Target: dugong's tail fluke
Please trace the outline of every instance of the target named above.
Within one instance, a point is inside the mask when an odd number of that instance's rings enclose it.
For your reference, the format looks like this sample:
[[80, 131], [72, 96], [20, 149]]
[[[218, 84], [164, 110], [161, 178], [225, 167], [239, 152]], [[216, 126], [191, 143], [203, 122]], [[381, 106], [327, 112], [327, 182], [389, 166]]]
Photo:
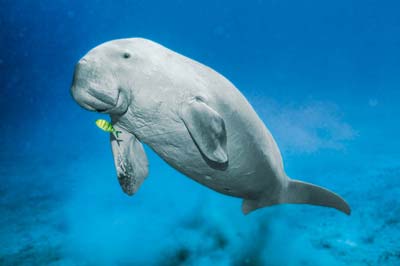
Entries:
[[329, 207], [334, 208], [347, 214], [350, 216], [351, 210], [347, 202], [341, 197], [335, 193], [330, 191], [326, 189], [315, 185], [300, 181], [294, 180], [289, 180], [288, 186], [286, 190], [282, 192], [282, 196], [278, 200], [274, 201], [269, 200], [265, 201], [261, 200], [243, 200], [242, 210], [245, 215], [252, 211], [260, 208], [277, 204], [289, 203], [292, 204], [308, 204]]
[[284, 195], [282, 203], [308, 204], [329, 207], [334, 208], [347, 214], [350, 216], [351, 210], [347, 202], [341, 197], [337, 194], [324, 188], [315, 185], [300, 181], [296, 180], [290, 180], [287, 190], [286, 195]]

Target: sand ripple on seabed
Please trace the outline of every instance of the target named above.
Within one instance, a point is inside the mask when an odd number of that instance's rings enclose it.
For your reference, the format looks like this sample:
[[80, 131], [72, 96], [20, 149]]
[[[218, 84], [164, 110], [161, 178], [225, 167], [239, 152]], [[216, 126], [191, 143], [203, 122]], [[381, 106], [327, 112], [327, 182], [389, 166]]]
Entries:
[[0, 245], [0, 265], [60, 265], [61, 255], [60, 248], [67, 229], [63, 219], [61, 195], [65, 196], [63, 187], [68, 180], [63, 171], [64, 167], [58, 162], [53, 159], [41, 159], [34, 156], [25, 157], [21, 156], [0, 158], [0, 174], [2, 182], [0, 189], [0, 237], [2, 245]]
[[[309, 233], [315, 247], [319, 249], [327, 250], [342, 260], [347, 265], [388, 265], [392, 266], [400, 265], [400, 201], [399, 197], [400, 193], [400, 168], [384, 169], [380, 174], [376, 174], [369, 176], [357, 177], [353, 180], [346, 196], [353, 207], [352, 214], [348, 219], [343, 220], [339, 223], [333, 219], [326, 219], [320, 224], [316, 224], [310, 228]], [[373, 182], [368, 183], [369, 180]]]
[[[67, 176], [65, 169], [65, 162], [72, 159], [54, 161], [50, 159], [21, 158], [1, 158], [0, 173], [2, 180], [0, 188], [0, 237], [1, 243], [6, 243], [0, 246], [0, 265], [86, 265], [81, 261], [74, 261], [74, 258], [66, 258], [62, 251], [68, 234], [68, 228], [62, 207], [64, 198], [68, 196], [66, 188], [75, 182], [71, 176]], [[352, 205], [353, 209], [352, 217], [345, 217], [338, 213], [320, 209], [323, 216], [314, 219], [308, 218], [307, 223], [303, 220], [292, 220], [293, 224], [304, 236], [306, 242], [311, 244], [316, 253], [323, 251], [343, 265], [400, 265], [400, 245], [398, 241], [400, 237], [400, 168], [384, 170], [380, 175], [360, 178], [355, 177], [345, 196]], [[189, 249], [182, 253], [181, 247], [174, 260], [183, 265], [190, 265], [189, 261], [197, 261]], [[264, 253], [260, 251], [251, 257], [242, 259], [243, 265], [263, 265], [263, 258], [256, 258]], [[298, 208], [298, 214], [307, 218], [311, 209], [307, 208]], [[315, 265], [305, 260], [297, 265]], [[232, 240], [226, 235], [226, 246]], [[374, 180], [374, 184], [365, 183], [366, 180]], [[313, 216], [319, 212], [312, 209]], [[267, 241], [261, 241], [265, 246]]]

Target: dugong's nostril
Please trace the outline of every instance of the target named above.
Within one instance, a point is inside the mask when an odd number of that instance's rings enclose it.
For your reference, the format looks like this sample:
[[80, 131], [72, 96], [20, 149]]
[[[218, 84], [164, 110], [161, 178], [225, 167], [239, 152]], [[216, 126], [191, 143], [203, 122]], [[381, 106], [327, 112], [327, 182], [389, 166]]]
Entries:
[[87, 60], [84, 58], [83, 58], [79, 60], [78, 64], [83, 64], [87, 63]]
[[76, 72], [82, 69], [82, 67], [86, 65], [88, 63], [86, 59], [85, 58], [81, 58], [83, 59], [80, 59], [77, 63], [75, 67], [75, 70]]

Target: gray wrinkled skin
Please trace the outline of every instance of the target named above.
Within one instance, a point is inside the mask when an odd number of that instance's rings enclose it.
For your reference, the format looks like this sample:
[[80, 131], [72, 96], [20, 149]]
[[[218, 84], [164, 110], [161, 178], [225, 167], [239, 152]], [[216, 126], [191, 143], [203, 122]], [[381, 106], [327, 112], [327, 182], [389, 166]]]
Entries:
[[136, 192], [148, 174], [148, 162], [141, 143], [145, 143], [174, 168], [198, 182], [220, 193], [244, 199], [242, 209], [245, 214], [262, 207], [283, 203], [304, 203], [332, 207], [349, 214], [350, 209], [347, 203], [339, 196], [323, 188], [288, 178], [284, 170], [280, 152], [271, 134], [242, 94], [225, 78], [213, 70], [193, 60], [183, 56], [149, 40], [138, 38], [112, 40], [96, 47], [87, 53], [76, 65], [71, 92], [78, 104], [87, 110], [110, 114], [113, 127], [122, 132], [117, 143], [115, 135], [111, 134], [112, 149], [119, 182], [124, 192], [131, 195]]

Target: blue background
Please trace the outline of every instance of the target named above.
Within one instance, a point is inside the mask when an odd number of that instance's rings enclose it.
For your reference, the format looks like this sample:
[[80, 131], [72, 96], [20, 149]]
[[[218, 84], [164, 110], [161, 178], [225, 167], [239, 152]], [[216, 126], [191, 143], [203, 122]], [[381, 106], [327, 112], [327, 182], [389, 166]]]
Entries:
[[[0, 265], [400, 265], [400, 161], [399, 121], [400, 71], [400, 5], [399, 1], [357, 0], [318, 1], [314, 0], [214, 1], [12, 1], [0, 0], [0, 112], [1, 116], [0, 131]], [[149, 149], [150, 175], [136, 195], [130, 198], [121, 192], [115, 174], [108, 137], [95, 127], [94, 121], [104, 116], [83, 110], [73, 101], [69, 90], [75, 63], [90, 49], [108, 40], [127, 37], [144, 37], [160, 43], [173, 50], [210, 66], [230, 79], [248, 99], [271, 131], [281, 149], [287, 173], [292, 177], [328, 187], [344, 196], [352, 206], [353, 214], [347, 217], [333, 210], [309, 206], [277, 206], [261, 210], [247, 216], [241, 215], [240, 200], [221, 195], [197, 184], [169, 167]]]

